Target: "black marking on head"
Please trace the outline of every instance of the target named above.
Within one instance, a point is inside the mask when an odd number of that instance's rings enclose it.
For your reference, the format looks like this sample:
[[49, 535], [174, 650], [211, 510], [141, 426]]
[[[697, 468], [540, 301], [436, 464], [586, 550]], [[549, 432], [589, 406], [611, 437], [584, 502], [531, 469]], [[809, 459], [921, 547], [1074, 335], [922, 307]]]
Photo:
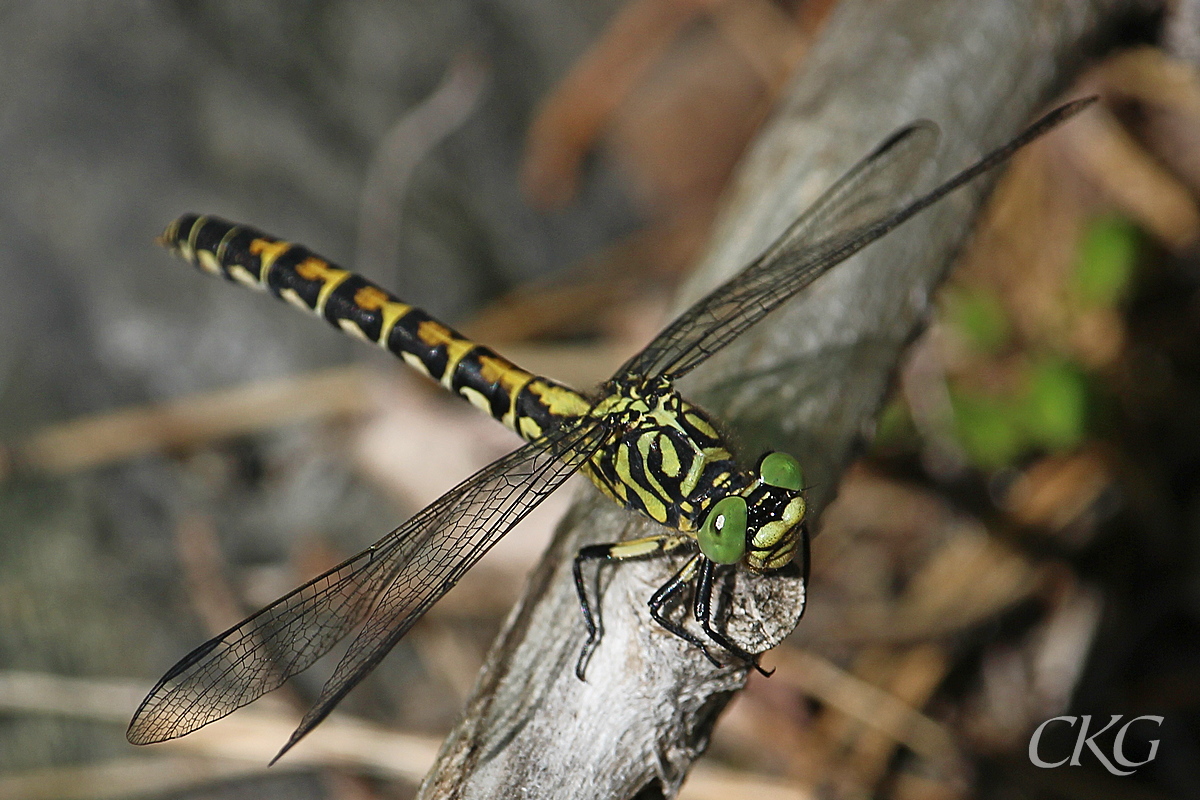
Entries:
[[751, 532], [756, 531], [768, 523], [780, 520], [787, 505], [795, 497], [797, 493], [760, 483], [746, 496], [748, 507], [747, 530]]

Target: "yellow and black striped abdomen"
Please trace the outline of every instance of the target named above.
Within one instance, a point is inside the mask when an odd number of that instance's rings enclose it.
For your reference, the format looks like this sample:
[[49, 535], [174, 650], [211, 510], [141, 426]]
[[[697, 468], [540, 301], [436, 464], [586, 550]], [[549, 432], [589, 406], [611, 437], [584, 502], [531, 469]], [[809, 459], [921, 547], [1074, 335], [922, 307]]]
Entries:
[[591, 406], [585, 397], [571, 389], [521, 369], [495, 352], [465, 337], [359, 275], [339, 267], [302, 246], [275, 239], [255, 229], [207, 216], [185, 215], [170, 224], [159, 241], [204, 271], [265, 291], [321, 317], [343, 331], [383, 347], [530, 440], [564, 419], [582, 415]]

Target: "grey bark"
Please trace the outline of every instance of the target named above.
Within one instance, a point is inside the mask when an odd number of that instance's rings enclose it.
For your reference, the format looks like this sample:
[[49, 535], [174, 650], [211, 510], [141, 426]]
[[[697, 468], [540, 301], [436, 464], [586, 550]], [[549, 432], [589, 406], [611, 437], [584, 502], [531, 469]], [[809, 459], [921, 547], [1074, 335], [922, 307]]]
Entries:
[[[491, 653], [463, 719], [449, 737], [419, 796], [423, 798], [617, 798], [674, 796], [721, 710], [746, 679], [746, 668], [735, 664], [715, 669], [700, 653], [650, 622], [645, 603], [680, 562], [655, 560], [606, 568], [602, 574], [603, 639], [581, 683], [572, 671], [585, 634], [570, 577], [571, 558], [581, 545], [653, 534], [655, 526], [585, 489], [563, 524]], [[1111, 19], [1132, 9], [1120, 0], [992, 0], [967, 4], [954, 0], [846, 0], [839, 7], [740, 169], [708, 253], [683, 293], [679, 308], [739, 270], [840, 174], [892, 130], [916, 118], [931, 118], [943, 129], [939, 151], [921, 184], [927, 187], [1012, 136], [1063, 88], [1071, 74], [1106, 42]], [[933, 291], [968, 231], [988, 181], [977, 181], [837, 268], [698, 370], [682, 389], [725, 422], [750, 462], [768, 448], [797, 454], [805, 468], [814, 516], [829, 502], [841, 472], [869, 432], [901, 353], [924, 321]], [[738, 574], [732, 582], [731, 636], [757, 652], [775, 645], [794, 628], [803, 598], [799, 580]]]

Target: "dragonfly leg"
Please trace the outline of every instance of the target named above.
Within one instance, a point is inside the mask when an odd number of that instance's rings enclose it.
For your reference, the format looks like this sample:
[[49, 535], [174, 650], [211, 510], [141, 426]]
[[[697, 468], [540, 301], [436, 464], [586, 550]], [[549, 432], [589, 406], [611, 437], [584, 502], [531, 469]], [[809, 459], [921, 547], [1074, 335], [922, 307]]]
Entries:
[[761, 674], [769, 677], [775, 670], [765, 671], [759, 664], [757, 655], [750, 653], [733, 642], [721, 631], [712, 626], [713, 611], [712, 596], [714, 589], [715, 563], [706, 559], [701, 567], [694, 597], [693, 609], [694, 617], [707, 635], [736, 657], [751, 665]]
[[682, 591], [686, 585], [694, 579], [701, 562], [712, 563], [698, 553], [691, 559], [665, 584], [657, 590], [648, 602], [651, 616], [657, 623], [678, 637], [698, 647], [709, 661], [719, 668], [723, 666], [711, 653], [703, 641], [686, 630], [679, 624], [667, 618], [663, 613], [663, 605]]
[[687, 536], [679, 535], [663, 535], [636, 539], [624, 542], [591, 545], [579, 549], [573, 564], [573, 577], [588, 634], [588, 638], [581, 651], [576, 668], [577, 677], [582, 681], [587, 662], [603, 634], [602, 622], [598, 613], [593, 614], [582, 572], [583, 563], [590, 560], [617, 561], [651, 557], [669, 554], [691, 544], [694, 540]]

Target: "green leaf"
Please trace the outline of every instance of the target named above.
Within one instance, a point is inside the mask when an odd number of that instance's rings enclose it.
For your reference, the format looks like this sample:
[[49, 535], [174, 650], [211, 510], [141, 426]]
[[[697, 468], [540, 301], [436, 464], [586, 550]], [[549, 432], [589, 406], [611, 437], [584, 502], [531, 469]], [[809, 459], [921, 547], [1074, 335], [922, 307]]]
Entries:
[[908, 405], [899, 397], [893, 397], [884, 405], [877, 419], [872, 445], [876, 448], [884, 448], [901, 447], [906, 443], [912, 446], [918, 446], [913, 440], [916, 432]]
[[956, 333], [976, 350], [982, 353], [996, 353], [1009, 341], [1010, 329], [1006, 312], [999, 298], [991, 290], [976, 288], [960, 288], [947, 294], [945, 304], [947, 322]]
[[1025, 403], [1024, 426], [1031, 442], [1053, 450], [1069, 449], [1078, 445], [1086, 435], [1090, 391], [1087, 376], [1079, 366], [1070, 361], [1054, 357], [1047, 357], [1031, 366], [1029, 377], [1028, 390]]
[[958, 440], [974, 464], [985, 469], [995, 469], [1010, 465], [1021, 452], [1024, 438], [1019, 419], [1012, 404], [1000, 399], [984, 395], [951, 390], [951, 402], [955, 417], [955, 424]]
[[1113, 305], [1123, 297], [1132, 278], [1140, 246], [1141, 237], [1136, 226], [1125, 218], [1112, 216], [1094, 218], [1086, 227], [1080, 244], [1072, 283], [1076, 295], [1083, 304], [1093, 306]]

